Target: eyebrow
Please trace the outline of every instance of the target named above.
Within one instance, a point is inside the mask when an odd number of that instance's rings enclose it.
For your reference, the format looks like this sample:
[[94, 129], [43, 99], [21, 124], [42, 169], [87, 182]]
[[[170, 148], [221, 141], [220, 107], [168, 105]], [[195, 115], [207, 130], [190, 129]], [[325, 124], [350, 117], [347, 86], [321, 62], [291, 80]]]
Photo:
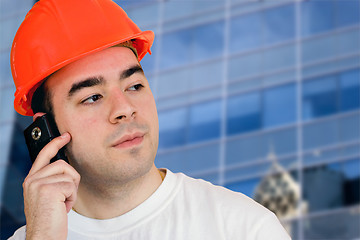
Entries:
[[[73, 84], [70, 89], [68, 93], [68, 97], [72, 96], [77, 92], [84, 88], [96, 86], [105, 84], [105, 80], [102, 76], [98, 76], [96, 77], [92, 77], [86, 78], [86, 79]], [[122, 72], [120, 74], [120, 80], [122, 80], [128, 78], [134, 74], [136, 73], [140, 73], [144, 75], [144, 72], [140, 65], [136, 65], [131, 67], [130, 67]]]
[[136, 73], [140, 73], [144, 75], [144, 72], [140, 65], [135, 65], [123, 71], [120, 76], [120, 79], [125, 79], [131, 76]]
[[77, 92], [84, 88], [91, 87], [99, 85], [103, 85], [104, 84], [104, 80], [103, 77], [99, 76], [100, 77], [90, 77], [86, 79], [76, 83], [74, 83], [68, 93], [68, 97], [70, 97], [74, 95]]

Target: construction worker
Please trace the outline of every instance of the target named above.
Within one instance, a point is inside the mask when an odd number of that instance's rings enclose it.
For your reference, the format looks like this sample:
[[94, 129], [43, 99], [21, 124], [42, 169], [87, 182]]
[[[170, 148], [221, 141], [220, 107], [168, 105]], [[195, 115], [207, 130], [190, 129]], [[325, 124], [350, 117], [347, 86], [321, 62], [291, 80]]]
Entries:
[[[16, 231], [11, 239], [179, 239], [290, 239], [274, 214], [246, 196], [209, 183], [191, 178], [180, 173], [176, 174], [167, 169], [157, 169], [154, 163], [158, 145], [159, 128], [155, 102], [148, 83], [140, 64], [141, 59], [149, 52], [154, 39], [153, 32], [140, 30], [119, 6], [110, 0], [41, 0], [32, 7], [19, 28], [13, 43], [11, 55], [11, 66], [16, 89], [14, 105], [17, 112], [24, 115], [33, 116], [34, 120], [46, 113], [53, 116], [61, 135], [50, 142], [40, 152], [23, 184], [26, 225]], [[61, 159], [50, 164], [51, 159], [65, 146], [68, 163]]]

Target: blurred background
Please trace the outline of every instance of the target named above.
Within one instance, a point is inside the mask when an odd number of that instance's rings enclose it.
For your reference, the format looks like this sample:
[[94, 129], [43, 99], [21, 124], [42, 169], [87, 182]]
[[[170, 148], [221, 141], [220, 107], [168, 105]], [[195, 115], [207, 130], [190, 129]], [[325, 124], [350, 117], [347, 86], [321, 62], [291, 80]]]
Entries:
[[[360, 0], [160, 0], [116, 1], [143, 30], [153, 30], [156, 36], [151, 56], [147, 56], [141, 61], [157, 102], [160, 125], [160, 143], [155, 165], [168, 168], [175, 172], [183, 172], [193, 177], [204, 179], [250, 196], [277, 214], [293, 239], [360, 239], [360, 126]], [[0, 203], [1, 239], [6, 239], [19, 227], [25, 223], [22, 194], [22, 183], [31, 165], [22, 132], [24, 128], [32, 122], [31, 118], [18, 115], [13, 109], [13, 95], [15, 91], [9, 65], [10, 48], [15, 32], [34, 2], [29, 0], [0, 0]]]

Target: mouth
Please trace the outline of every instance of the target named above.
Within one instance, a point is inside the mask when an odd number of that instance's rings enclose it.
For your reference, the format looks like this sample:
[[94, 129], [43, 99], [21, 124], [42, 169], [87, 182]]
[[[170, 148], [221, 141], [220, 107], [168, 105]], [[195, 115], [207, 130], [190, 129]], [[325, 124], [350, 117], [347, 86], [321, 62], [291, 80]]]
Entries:
[[139, 145], [143, 142], [144, 134], [145, 133], [133, 133], [135, 134], [131, 134], [125, 135], [122, 137], [112, 145], [112, 147], [119, 148], [130, 148], [135, 147]]

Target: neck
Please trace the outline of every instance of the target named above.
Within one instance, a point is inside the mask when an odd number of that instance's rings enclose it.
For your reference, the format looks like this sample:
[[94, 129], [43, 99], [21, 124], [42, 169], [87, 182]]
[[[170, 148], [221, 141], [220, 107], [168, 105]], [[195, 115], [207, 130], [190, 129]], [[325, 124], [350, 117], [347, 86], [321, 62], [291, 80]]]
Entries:
[[90, 218], [101, 219], [108, 219], [122, 215], [138, 206], [153, 194], [160, 185], [164, 177], [164, 173], [160, 171], [154, 165], [147, 174], [128, 183], [120, 186], [112, 186], [110, 187], [107, 185], [101, 188], [90, 188], [85, 185], [80, 183], [78, 193], [77, 200], [73, 208], [73, 210], [82, 215]]

